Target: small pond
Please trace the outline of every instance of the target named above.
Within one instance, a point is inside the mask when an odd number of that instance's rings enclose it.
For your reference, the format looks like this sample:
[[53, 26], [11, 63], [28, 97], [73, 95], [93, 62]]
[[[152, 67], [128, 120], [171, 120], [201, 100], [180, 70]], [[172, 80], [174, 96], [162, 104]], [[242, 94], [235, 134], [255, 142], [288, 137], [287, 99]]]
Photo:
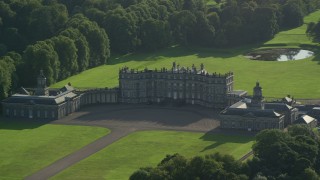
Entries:
[[254, 60], [273, 61], [284, 61], [299, 60], [304, 59], [310, 57], [314, 55], [314, 52], [306, 50], [293, 48], [279, 48], [277, 49], [264, 49], [251, 52], [246, 55], [247, 58]]

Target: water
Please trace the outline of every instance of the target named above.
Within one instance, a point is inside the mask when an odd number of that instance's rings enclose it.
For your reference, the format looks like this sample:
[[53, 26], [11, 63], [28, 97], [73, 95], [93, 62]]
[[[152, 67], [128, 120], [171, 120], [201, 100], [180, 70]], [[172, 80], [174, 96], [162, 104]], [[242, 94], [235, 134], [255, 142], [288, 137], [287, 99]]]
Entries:
[[291, 48], [289, 49], [285, 49], [281, 48], [283, 49], [270, 49], [260, 50], [252, 52], [247, 55], [248, 58], [254, 60], [274, 61], [284, 61], [299, 60], [304, 59], [310, 57], [314, 55], [314, 52], [306, 50], [300, 49], [295, 49]]
[[310, 57], [314, 55], [314, 52], [306, 50], [300, 50], [296, 52], [292, 55], [280, 55], [277, 59], [277, 61], [283, 61], [298, 60], [304, 59]]

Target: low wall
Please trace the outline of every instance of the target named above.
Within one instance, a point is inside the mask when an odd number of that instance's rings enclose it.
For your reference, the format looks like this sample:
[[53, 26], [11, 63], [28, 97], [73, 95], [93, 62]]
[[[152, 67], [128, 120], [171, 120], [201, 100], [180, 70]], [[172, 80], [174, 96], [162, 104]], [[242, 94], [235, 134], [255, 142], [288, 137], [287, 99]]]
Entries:
[[118, 88], [111, 88], [113, 89], [106, 88], [102, 88], [100, 89], [92, 89], [84, 91], [79, 91], [77, 92], [81, 94], [80, 100], [81, 104], [81, 107], [86, 105], [97, 104], [117, 103], [119, 102], [119, 96], [118, 98], [119, 90]]

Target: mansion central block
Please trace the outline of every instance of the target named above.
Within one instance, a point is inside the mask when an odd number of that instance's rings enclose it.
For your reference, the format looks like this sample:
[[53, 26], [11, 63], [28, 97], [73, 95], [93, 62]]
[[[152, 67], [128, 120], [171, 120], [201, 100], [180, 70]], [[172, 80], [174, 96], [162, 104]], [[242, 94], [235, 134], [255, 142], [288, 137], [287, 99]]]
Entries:
[[159, 70], [150, 70], [146, 69], [142, 71], [139, 71], [125, 67], [119, 70], [119, 79], [120, 101], [123, 103], [157, 103], [174, 101], [175, 102], [181, 102], [189, 104], [196, 104], [208, 107], [220, 108], [224, 108], [227, 104], [231, 104], [242, 96], [246, 95], [246, 91], [233, 91], [234, 76], [232, 72], [221, 74], [214, 73], [210, 74], [204, 69], [204, 65], [202, 63], [200, 69], [197, 69], [194, 65], [190, 68], [181, 67], [174, 62], [171, 69], [162, 68]]

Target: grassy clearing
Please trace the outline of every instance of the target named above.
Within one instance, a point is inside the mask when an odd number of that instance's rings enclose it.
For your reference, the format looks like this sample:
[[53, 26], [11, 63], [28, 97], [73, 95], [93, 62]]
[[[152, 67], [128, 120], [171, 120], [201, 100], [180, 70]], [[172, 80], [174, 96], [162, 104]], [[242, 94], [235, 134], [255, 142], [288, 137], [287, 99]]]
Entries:
[[207, 4], [210, 8], [210, 6], [214, 6], [217, 5], [216, 1], [214, 0], [206, 0], [205, 3], [206, 1], [206, 6]]
[[0, 142], [1, 146], [0, 157], [0, 179], [21, 179], [49, 165], [55, 161], [77, 150], [98, 138], [110, 133], [108, 129], [95, 127], [73, 126], [53, 125], [43, 125], [29, 122], [23, 123], [17, 123], [1, 122], [0, 120]]
[[180, 153], [185, 156], [190, 157], [197, 155], [203, 155], [218, 152], [225, 154], [230, 154], [237, 158], [239, 158], [250, 150], [253, 143], [253, 137], [241, 136], [211, 135], [200, 133], [165, 131], [143, 131], [134, 133], [126, 137], [95, 154], [55, 176], [53, 179], [94, 179], [127, 179], [136, 170], [140, 167], [154, 166], [158, 163], [168, 154]]
[[316, 45], [317, 43], [312, 42], [312, 40], [308, 37], [306, 35], [307, 24], [311, 22], [318, 22], [316, 21], [320, 20], [320, 10], [309, 15], [304, 18], [304, 25], [301, 26], [297, 28], [280, 32], [271, 40], [265, 43], [264, 45], [281, 45], [294, 46], [298, 46], [307, 44], [312, 45]]
[[[304, 60], [284, 62], [272, 62], [248, 60], [244, 55], [250, 51], [256, 49], [263, 47], [296, 47], [304, 45], [316, 45], [305, 35], [306, 25], [294, 29], [281, 32], [272, 40], [260, 45], [246, 46], [240, 48], [224, 49], [194, 48], [172, 47], [152, 53], [138, 53], [121, 56], [115, 56], [110, 59], [109, 64], [91, 69], [53, 85], [52, 87], [61, 87], [69, 82], [74, 86], [78, 88], [109, 87], [113, 87], [118, 86], [118, 69], [126, 65], [130, 68], [143, 70], [146, 66], [150, 69], [165, 67], [170, 68], [174, 61], [183, 66], [191, 66], [193, 63], [199, 67], [200, 63], [204, 63], [206, 69], [210, 72], [224, 73], [232, 70], [235, 74], [235, 89], [240, 89], [247, 90], [251, 95], [254, 84], [259, 80], [264, 88], [264, 95], [271, 98], [273, 97], [278, 98], [290, 94], [297, 98], [320, 98], [320, 83], [315, 83], [319, 81], [320, 73], [320, 59], [318, 50], [316, 56]], [[320, 15], [320, 10], [304, 18], [306, 22], [315, 21]]]

